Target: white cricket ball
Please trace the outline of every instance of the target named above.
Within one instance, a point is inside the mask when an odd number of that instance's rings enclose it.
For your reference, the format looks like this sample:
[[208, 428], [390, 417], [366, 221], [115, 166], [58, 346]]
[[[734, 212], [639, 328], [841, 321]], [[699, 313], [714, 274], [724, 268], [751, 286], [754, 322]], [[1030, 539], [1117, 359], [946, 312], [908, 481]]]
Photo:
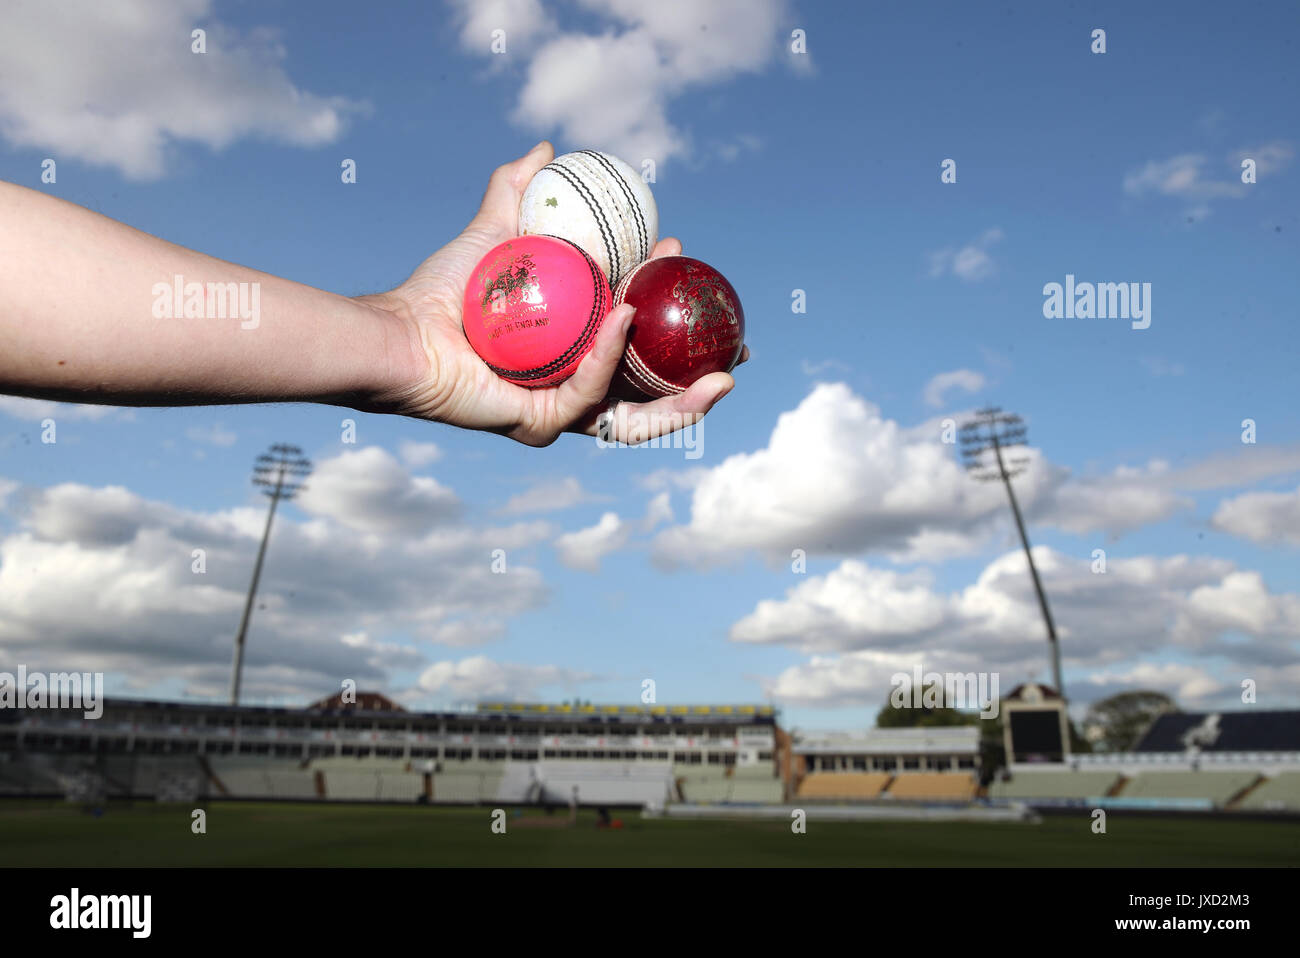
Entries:
[[523, 194], [519, 212], [520, 234], [547, 234], [569, 240], [587, 252], [604, 271], [612, 287], [636, 266], [648, 259], [658, 239], [658, 211], [650, 188], [631, 166], [611, 155], [584, 149], [557, 157], [534, 176]]

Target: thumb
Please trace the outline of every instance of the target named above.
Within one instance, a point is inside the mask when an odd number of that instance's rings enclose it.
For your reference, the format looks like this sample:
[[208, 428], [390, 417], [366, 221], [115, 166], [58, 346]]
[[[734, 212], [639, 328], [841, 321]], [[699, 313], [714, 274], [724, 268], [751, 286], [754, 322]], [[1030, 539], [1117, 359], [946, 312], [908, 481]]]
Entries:
[[522, 157], [497, 168], [492, 175], [478, 212], [472, 224], [502, 233], [507, 237], [518, 236], [518, 210], [522, 195], [532, 177], [554, 158], [554, 147], [544, 139]]
[[624, 351], [627, 334], [635, 314], [635, 308], [624, 303], [609, 313], [602, 324], [592, 348], [571, 377], [560, 385], [557, 397], [557, 412], [562, 422], [567, 426], [589, 411], [606, 397], [612, 379]]

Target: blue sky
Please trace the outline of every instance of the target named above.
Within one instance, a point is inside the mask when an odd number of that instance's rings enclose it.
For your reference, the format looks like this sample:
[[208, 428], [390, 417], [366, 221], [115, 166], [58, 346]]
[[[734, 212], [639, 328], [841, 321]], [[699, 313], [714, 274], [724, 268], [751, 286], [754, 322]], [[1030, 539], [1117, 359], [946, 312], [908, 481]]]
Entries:
[[[147, 12], [131, 26], [70, 4], [0, 13], [0, 73], [22, 77], [0, 94], [0, 177], [68, 199], [177, 243], [348, 296], [390, 288], [469, 221], [491, 170], [547, 136], [560, 151], [593, 147], [655, 165], [661, 231], [725, 273], [743, 298], [752, 360], [704, 424], [700, 459], [673, 448], [608, 450], [574, 436], [541, 451], [442, 426], [301, 405], [115, 410], [0, 399], [0, 661], [106, 671], [114, 692], [220, 698], [263, 507], [247, 480], [253, 459], [273, 441], [297, 442], [322, 468], [311, 494], [276, 526], [244, 684], [253, 699], [305, 702], [350, 677], [422, 708], [495, 697], [635, 702], [649, 677], [661, 702], [773, 701], [799, 727], [868, 725], [900, 669], [998, 670], [1003, 687], [1049, 675], [1044, 638], [1002, 491], [963, 478], [941, 424], [991, 402], [1025, 417], [1033, 463], [1018, 485], [1063, 636], [1067, 687], [1078, 706], [1118, 689], [1158, 687], [1189, 707], [1239, 707], [1243, 679], [1273, 708], [1300, 705], [1300, 429], [1294, 401], [1298, 308], [1296, 7], [1281, 4], [1229, 19], [1211, 4], [1180, 4], [1178, 14], [1131, 5], [726, 3], [647, 6], [628, 2], [316, 5], [194, 1], [130, 5]], [[1081, 281], [1151, 283], [1151, 327], [1135, 331], [1125, 319], [1044, 319], [1042, 287], [1070, 274]], [[188, 48], [191, 28], [208, 30], [202, 67]], [[190, 572], [192, 549], [208, 549], [209, 572]], [[1257, 183], [1240, 183], [1242, 156], [1257, 161]], [[494, 548], [506, 550], [509, 573], [488, 572]], [[339, 182], [343, 158], [357, 161], [358, 183]], [[39, 441], [45, 417], [56, 419], [57, 443]], [[40, 182], [45, 158], [57, 160], [57, 183]], [[1106, 30], [1106, 53], [1091, 53], [1093, 29]], [[946, 158], [956, 161], [957, 183], [939, 182]], [[343, 419], [356, 420], [357, 442], [341, 442]], [[806, 573], [791, 571], [793, 549], [808, 553]], [[494, 29], [505, 29], [506, 53], [490, 52]], [[1242, 443], [1242, 420], [1255, 420], [1257, 442]], [[807, 53], [791, 51], [792, 30], [805, 31]], [[793, 290], [806, 292], [807, 313], [791, 311]], [[87, 109], [111, 134], [91, 135]], [[531, 489], [533, 507], [506, 504]]]

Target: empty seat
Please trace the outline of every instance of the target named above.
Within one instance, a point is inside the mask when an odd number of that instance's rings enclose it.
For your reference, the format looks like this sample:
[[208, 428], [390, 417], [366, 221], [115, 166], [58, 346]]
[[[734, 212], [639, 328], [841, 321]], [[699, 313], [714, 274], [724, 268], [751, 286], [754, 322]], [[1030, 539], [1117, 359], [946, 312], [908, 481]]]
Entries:
[[1115, 771], [1074, 771], [1068, 770], [1015, 772], [1009, 781], [996, 780], [989, 787], [989, 797], [1013, 799], [1057, 798], [1064, 799], [1070, 798], [1083, 799], [1106, 795], [1119, 777]]
[[975, 792], [975, 782], [972, 774], [961, 772], [920, 772], [916, 773], [902, 773], [896, 776], [887, 793], [893, 799], [936, 801], [971, 801]]
[[1237, 804], [1237, 808], [1265, 811], [1274, 811], [1287, 810], [1300, 811], [1300, 771], [1289, 771], [1275, 774], [1249, 793]]
[[820, 772], [807, 775], [800, 784], [797, 794], [799, 798], [855, 800], [860, 800], [877, 798], [890, 779], [890, 774], [886, 772]]
[[762, 779], [737, 780], [733, 782], [730, 798], [731, 802], [762, 803], [776, 803], [781, 801], [783, 796], [782, 781], [769, 776]]
[[1253, 783], [1259, 777], [1256, 771], [1143, 771], [1128, 781], [1120, 794], [1124, 797], [1159, 798], [1199, 798], [1208, 799], [1218, 806], [1224, 805], [1235, 795]]

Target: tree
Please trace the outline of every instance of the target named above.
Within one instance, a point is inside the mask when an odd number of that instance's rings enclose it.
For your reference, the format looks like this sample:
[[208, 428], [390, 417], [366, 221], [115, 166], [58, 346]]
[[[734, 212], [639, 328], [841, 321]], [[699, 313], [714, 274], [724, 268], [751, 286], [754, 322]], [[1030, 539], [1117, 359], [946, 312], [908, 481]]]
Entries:
[[[963, 713], [945, 704], [940, 706], [895, 707], [888, 699], [876, 716], [876, 726], [880, 728], [945, 727], [972, 725], [979, 721], [978, 715], [974, 713]], [[939, 683], [931, 683], [923, 692], [922, 701], [937, 701], [946, 703], [945, 691]]]
[[888, 699], [877, 714], [876, 727], [884, 728], [977, 726], [980, 730], [980, 745], [981, 785], [987, 785], [996, 771], [1005, 764], [1001, 722], [1000, 718], [983, 718], [978, 712], [962, 712], [948, 705], [944, 689], [936, 682], [926, 686], [921, 702], [934, 701], [945, 703], [939, 706], [897, 707]]
[[1084, 718], [1084, 736], [1098, 751], [1123, 752], [1132, 749], [1156, 717], [1165, 713], [1179, 711], [1174, 701], [1163, 693], [1151, 690], [1136, 690], [1117, 694], [1093, 704]]

